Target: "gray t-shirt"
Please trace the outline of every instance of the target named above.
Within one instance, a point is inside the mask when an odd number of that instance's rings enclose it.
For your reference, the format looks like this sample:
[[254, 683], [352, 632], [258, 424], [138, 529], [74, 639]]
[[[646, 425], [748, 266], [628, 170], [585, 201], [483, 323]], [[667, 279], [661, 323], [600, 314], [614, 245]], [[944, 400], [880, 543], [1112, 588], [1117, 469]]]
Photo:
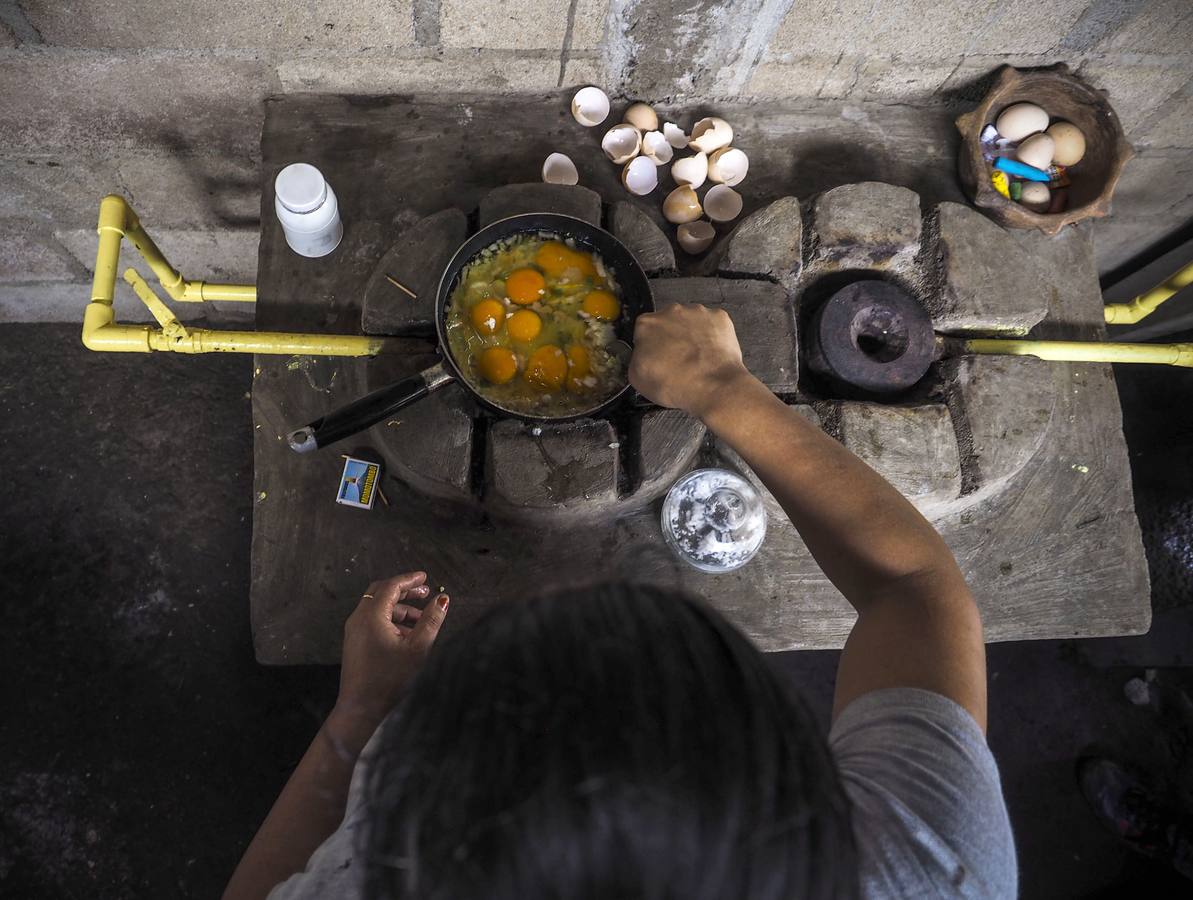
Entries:
[[938, 694], [923, 690], [899, 688], [871, 692], [856, 699], [841, 713], [830, 732], [829, 741], [851, 807], [860, 860], [863, 898], [1013, 898], [1017, 896], [1017, 864], [1013, 839], [996, 763], [975, 720], [961, 706]]
[[[962, 707], [938, 694], [916, 689], [889, 689], [868, 693], [847, 706], [831, 729], [829, 740], [851, 806], [861, 868], [863, 898], [977, 898], [999, 900], [1017, 895], [1017, 871], [1015, 849], [996, 764], [974, 719]], [[268, 900], [314, 900], [318, 898], [360, 898], [362, 870], [352, 857], [357, 830], [364, 826], [364, 774], [377, 747], [375, 734], [354, 771], [344, 823], [313, 854], [306, 869], [273, 889]]]

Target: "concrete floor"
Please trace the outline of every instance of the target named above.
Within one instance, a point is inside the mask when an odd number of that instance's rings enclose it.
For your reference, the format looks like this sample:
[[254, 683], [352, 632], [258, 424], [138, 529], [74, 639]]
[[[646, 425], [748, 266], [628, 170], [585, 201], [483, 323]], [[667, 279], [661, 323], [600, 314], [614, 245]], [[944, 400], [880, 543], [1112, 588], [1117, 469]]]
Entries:
[[[264, 669], [254, 663], [249, 635], [247, 590], [251, 504], [250, 363], [246, 357], [95, 356], [79, 347], [76, 325], [0, 326], [0, 474], [0, 584], [0, 896], [26, 897], [214, 897], [334, 698], [337, 670], [318, 668]], [[1024, 898], [1119, 897], [1128, 887], [1149, 896], [1184, 896], [1189, 883], [1124, 849], [1088, 815], [1071, 776], [1075, 757], [1094, 747], [1136, 762], [1193, 808], [1189, 756], [1193, 733], [1182, 691], [1193, 691], [1193, 592], [1193, 424], [1174, 415], [1193, 393], [1193, 372], [1139, 368], [1118, 371], [1137, 497], [1154, 585], [1155, 622], [1151, 635], [1126, 639], [1032, 642], [990, 646], [990, 741], [1000, 761], [1019, 847]], [[808, 652], [774, 657], [827, 717], [836, 653]], [[1123, 684], [1154, 669], [1153, 703], [1134, 707], [1124, 697]]]

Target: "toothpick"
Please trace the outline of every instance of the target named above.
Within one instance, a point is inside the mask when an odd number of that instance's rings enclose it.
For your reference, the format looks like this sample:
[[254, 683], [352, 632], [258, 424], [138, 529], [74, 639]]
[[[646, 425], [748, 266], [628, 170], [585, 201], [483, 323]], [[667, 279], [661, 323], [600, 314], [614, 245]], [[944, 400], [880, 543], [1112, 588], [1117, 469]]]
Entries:
[[412, 299], [417, 299], [417, 295], [391, 275], [386, 274], [385, 277], [390, 283], [405, 293]]

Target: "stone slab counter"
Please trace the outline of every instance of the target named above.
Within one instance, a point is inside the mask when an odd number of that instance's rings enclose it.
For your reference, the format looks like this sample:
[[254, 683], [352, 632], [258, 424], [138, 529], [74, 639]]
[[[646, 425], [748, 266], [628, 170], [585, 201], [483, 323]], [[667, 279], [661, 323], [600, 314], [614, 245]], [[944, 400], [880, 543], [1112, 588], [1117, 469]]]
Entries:
[[[431, 334], [434, 330], [435, 297], [441, 275], [450, 260], [452, 252], [463, 242], [468, 232], [467, 216], [458, 209], [445, 209], [422, 219], [404, 232], [376, 266], [364, 289], [362, 316], [362, 329], [365, 334], [386, 335], [420, 333]], [[387, 279], [387, 274], [404, 285], [414, 296], [399, 294], [400, 290]], [[403, 302], [392, 302], [400, 296]]]
[[[705, 576], [673, 557], [658, 532], [659, 497], [684, 471], [702, 465], [742, 466], [687, 416], [647, 409], [577, 427], [610, 455], [576, 457], [589, 478], [588, 499], [576, 502], [572, 480], [556, 475], [572, 463], [573, 435], [539, 445], [542, 438], [518, 423], [482, 421], [449, 387], [437, 407], [416, 408], [316, 454], [298, 457], [283, 442], [289, 429], [435, 360], [434, 346], [414, 329], [386, 324], [383, 331], [402, 335], [396, 352], [370, 360], [257, 358], [253, 393], [255, 471], [251, 611], [256, 657], [268, 664], [336, 663], [344, 620], [371, 579], [420, 567], [453, 595], [452, 630], [504, 598], [604, 578], [629, 578], [686, 589], [712, 602], [765, 650], [841, 647], [855, 617], [769, 498], [769, 536], [756, 560], [732, 574]], [[982, 607], [988, 640], [1111, 635], [1144, 632], [1150, 621], [1147, 572], [1134, 511], [1118, 401], [1109, 366], [971, 358], [933, 366], [920, 392], [877, 404], [883, 419], [931, 419], [900, 442], [880, 435], [873, 464], [892, 468], [901, 447], [906, 483], [956, 554]], [[600, 202], [599, 221], [616, 228], [665, 275], [669, 258], [642, 220], [657, 224], [658, 197], [628, 198], [599, 149], [599, 133], [575, 126], [562, 93], [518, 105], [469, 97], [466, 117], [457, 98], [378, 98], [365, 105], [336, 97], [288, 97], [269, 102], [263, 135], [258, 327], [360, 333], [370, 283], [383, 259], [424, 219], [455, 208], [475, 227], [491, 190], [534, 180], [548, 151], [567, 152]], [[953, 138], [949, 118], [898, 107], [866, 107], [866, 118], [778, 105], [732, 116], [752, 163], [739, 230], [721, 226], [718, 255], [701, 260], [674, 253], [678, 277], [654, 279], [662, 300], [716, 292], [743, 330], [772, 303], [790, 312], [791, 347], [773, 343], [795, 366], [782, 398], [840, 440], [857, 438], [848, 405], [865, 401], [825, 394], [799, 370], [796, 339], [802, 309], [857, 260], [873, 260], [871, 276], [897, 279], [923, 302], [944, 309], [942, 272], [933, 266], [946, 235], [939, 204], [959, 201], [951, 160], [940, 157]], [[1005, 331], [1034, 327], [1033, 336], [1090, 338], [1102, 334], [1101, 301], [1089, 230], [1072, 228], [1053, 240], [994, 229], [1007, 254], [1028, 259], [1038, 280], [1030, 306], [983, 297], [980, 326]], [[303, 260], [289, 252], [271, 211], [273, 174], [298, 157], [322, 168], [340, 196], [346, 229], [342, 247], [323, 260]], [[922, 232], [913, 255], [909, 215], [886, 224], [906, 242], [883, 270], [874, 235], [850, 232], [856, 211], [833, 211], [841, 254], [817, 257], [816, 206], [881, 193], [906, 212], [911, 198], [885, 187], [825, 193], [875, 177], [918, 195]], [[371, 451], [386, 459], [385, 504], [365, 513], [333, 502], [344, 453]], [[541, 484], [558, 477], [557, 510], [539, 517], [503, 515], [500, 501], [543, 503]], [[617, 495], [601, 515], [587, 516], [588, 502]], [[381, 322], [403, 298], [392, 295], [373, 312]], [[852, 151], [817, 149], [829, 132]], [[761, 309], [733, 310], [746, 296], [761, 300]], [[468, 153], [443, 154], [443, 147], [468, 147]], [[499, 149], [486, 135], [507, 135]], [[643, 215], [616, 212], [624, 202]]]
[[1025, 252], [1011, 234], [972, 208], [953, 203], [942, 203], [934, 224], [938, 236], [935, 261], [942, 291], [939, 305], [932, 311], [934, 324], [939, 331], [952, 333], [977, 332], [1023, 335], [1045, 318], [1049, 308], [1049, 283], [1030, 252]]
[[914, 257], [920, 250], [922, 228], [920, 198], [914, 191], [893, 185], [872, 182], [840, 186], [824, 193], [816, 201], [813, 211], [818, 255], [840, 268], [888, 268], [895, 259]]
[[925, 514], [930, 514], [936, 504], [954, 500], [960, 496], [962, 486], [960, 461], [956, 438], [947, 408], [941, 405], [925, 405], [910, 407], [873, 403], [847, 402], [840, 405], [837, 419], [841, 443], [920, 507]]

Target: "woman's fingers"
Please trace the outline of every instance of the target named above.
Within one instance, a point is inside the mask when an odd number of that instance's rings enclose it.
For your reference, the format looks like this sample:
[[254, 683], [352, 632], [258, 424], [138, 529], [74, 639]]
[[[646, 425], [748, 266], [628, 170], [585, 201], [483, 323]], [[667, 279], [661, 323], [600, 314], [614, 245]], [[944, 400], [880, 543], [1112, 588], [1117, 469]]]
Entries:
[[[427, 574], [421, 571], [404, 574], [370, 584], [361, 601], [360, 609], [369, 617], [391, 625], [402, 635], [426, 646], [433, 642], [446, 609], [446, 596], [441, 596], [421, 609], [403, 601], [413, 601], [425, 599], [431, 592], [430, 586], [426, 584]], [[438, 619], [422, 629], [427, 633], [422, 634], [417, 627], [430, 610], [431, 618]]]
[[406, 573], [393, 577], [388, 581], [395, 583], [400, 590], [404, 591], [408, 591], [417, 587], [425, 583], [427, 576], [426, 572], [420, 571]]
[[426, 605], [412, 631], [410, 638], [412, 644], [424, 650], [428, 649], [436, 638], [445, 618], [449, 603], [449, 596], [441, 593]]
[[405, 625], [412, 626], [417, 623], [422, 614], [421, 610], [415, 607], [402, 603], [395, 604], [392, 614], [392, 620], [395, 625], [401, 626]]
[[420, 571], [400, 575], [370, 584], [360, 603], [365, 606], [378, 618], [389, 620], [394, 606], [426, 581], [427, 573]]

